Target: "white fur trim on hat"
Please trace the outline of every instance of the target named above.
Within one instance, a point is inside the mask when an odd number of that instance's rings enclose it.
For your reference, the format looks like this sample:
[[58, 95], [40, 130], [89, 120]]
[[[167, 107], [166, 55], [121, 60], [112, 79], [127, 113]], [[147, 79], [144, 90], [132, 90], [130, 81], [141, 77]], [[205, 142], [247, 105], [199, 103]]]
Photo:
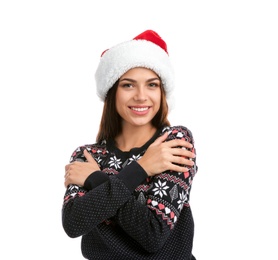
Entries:
[[151, 41], [145, 40], [132, 40], [117, 45], [107, 50], [101, 58], [95, 74], [97, 93], [101, 100], [104, 101], [108, 91], [122, 75], [132, 68], [139, 67], [147, 68], [153, 70], [160, 78], [166, 93], [167, 101], [174, 87], [174, 74], [168, 54], [160, 47]]

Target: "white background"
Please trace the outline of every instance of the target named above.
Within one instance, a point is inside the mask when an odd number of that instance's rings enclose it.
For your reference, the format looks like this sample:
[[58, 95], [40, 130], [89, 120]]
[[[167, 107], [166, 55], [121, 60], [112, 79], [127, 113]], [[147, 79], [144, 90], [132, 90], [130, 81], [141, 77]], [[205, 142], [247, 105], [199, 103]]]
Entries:
[[68, 162], [71, 154], [77, 146], [94, 142], [103, 106], [95, 94], [94, 74], [101, 52], [114, 45], [132, 38], [147, 29], [154, 29], [167, 42], [170, 56], [176, 73], [175, 105], [170, 115], [171, 124], [183, 124], [192, 130], [195, 139], [199, 171], [195, 178], [191, 195], [191, 202], [196, 228], [193, 253], [198, 260], [267, 259], [278, 260], [277, 167], [277, 136], [278, 38], [278, 11], [275, 1], [249, 1], [245, 0], [221, 1], [166, 1], [160, 0], [120, 1], [71, 1], [52, 0], [44, 1], [7, 1], [0, 2], [0, 52], [1, 174], [1, 259], [82, 259], [80, 248], [80, 239], [71, 239], [64, 233], [61, 223], [61, 210], [64, 192], [63, 179], [64, 167]]

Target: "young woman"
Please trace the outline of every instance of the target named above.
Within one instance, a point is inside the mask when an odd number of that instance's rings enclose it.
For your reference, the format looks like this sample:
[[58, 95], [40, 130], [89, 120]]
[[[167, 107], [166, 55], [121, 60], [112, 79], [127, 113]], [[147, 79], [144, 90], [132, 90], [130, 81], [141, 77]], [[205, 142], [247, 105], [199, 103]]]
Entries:
[[197, 171], [195, 163], [196, 156], [192, 134], [185, 126], [171, 126], [167, 118], [168, 112], [168, 106], [167, 101], [173, 89], [173, 75], [166, 44], [156, 32], [149, 30], [139, 35], [132, 40], [115, 46], [103, 53], [96, 74], [97, 93], [104, 102], [103, 112], [96, 143], [78, 147], [73, 153], [69, 163], [65, 168], [65, 185], [66, 189], [62, 213], [62, 221], [65, 232], [72, 238], [82, 236], [81, 248], [83, 256], [87, 259], [133, 259], [176, 259], [191, 260], [195, 259], [192, 253], [194, 230], [194, 224], [189, 202], [189, 197], [193, 178]]

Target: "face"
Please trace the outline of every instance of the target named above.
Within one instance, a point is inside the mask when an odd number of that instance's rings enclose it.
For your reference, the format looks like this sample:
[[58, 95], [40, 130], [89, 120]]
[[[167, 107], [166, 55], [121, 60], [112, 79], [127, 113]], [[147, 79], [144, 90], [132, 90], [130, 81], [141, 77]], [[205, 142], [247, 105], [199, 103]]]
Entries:
[[151, 124], [151, 121], [158, 111], [160, 107], [161, 97], [161, 82], [157, 74], [151, 70], [144, 68], [133, 68], [125, 73], [119, 80], [119, 83], [116, 94], [116, 108], [123, 121], [123, 127], [127, 124], [134, 126], [141, 126]]

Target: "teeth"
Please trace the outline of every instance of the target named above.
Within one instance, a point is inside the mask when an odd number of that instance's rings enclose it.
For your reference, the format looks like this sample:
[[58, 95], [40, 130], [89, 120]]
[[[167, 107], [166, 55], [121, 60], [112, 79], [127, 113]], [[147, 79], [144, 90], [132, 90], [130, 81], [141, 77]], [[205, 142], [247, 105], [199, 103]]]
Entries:
[[131, 109], [137, 111], [141, 112], [142, 111], [146, 111], [148, 108], [149, 107], [139, 108], [131, 107]]

